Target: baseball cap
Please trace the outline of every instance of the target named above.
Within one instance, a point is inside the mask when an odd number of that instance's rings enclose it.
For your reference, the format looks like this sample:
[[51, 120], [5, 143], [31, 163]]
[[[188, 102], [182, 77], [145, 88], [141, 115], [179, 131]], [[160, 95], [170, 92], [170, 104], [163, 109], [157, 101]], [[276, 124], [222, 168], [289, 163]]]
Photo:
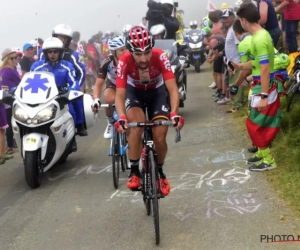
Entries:
[[2, 62], [4, 58], [9, 55], [13, 53], [15, 53], [12, 49], [8, 48], [6, 48], [2, 53]]
[[228, 9], [227, 9], [223, 11], [223, 13], [222, 17], [236, 16], [235, 15], [235, 14], [232, 10]]
[[27, 43], [23, 45], [23, 51], [24, 51], [30, 48], [33, 48], [33, 45], [31, 43]]

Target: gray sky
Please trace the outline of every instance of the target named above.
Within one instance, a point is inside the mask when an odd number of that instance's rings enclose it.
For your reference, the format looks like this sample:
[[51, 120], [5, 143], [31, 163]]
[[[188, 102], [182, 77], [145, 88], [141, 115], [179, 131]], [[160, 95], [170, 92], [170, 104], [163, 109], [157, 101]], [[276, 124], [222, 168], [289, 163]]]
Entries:
[[[81, 39], [87, 40], [94, 34], [100, 30], [104, 32], [108, 30], [112, 31], [116, 29], [120, 31], [125, 24], [139, 24], [147, 9], [147, 0], [85, 0], [81, 1], [71, 0], [47, 0], [43, 1], [29, 0], [8, 0], [0, 10], [0, 33], [2, 38], [0, 45], [0, 53], [7, 47], [22, 47], [24, 43], [28, 42], [37, 37], [45, 39], [51, 36], [52, 30], [55, 25], [62, 23], [69, 25], [74, 31], [77, 30], [82, 34]], [[195, 19], [199, 22], [201, 18], [205, 16], [206, 12], [207, 0], [178, 0], [179, 4], [179, 9], [185, 10], [184, 20], [186, 24]], [[211, 0], [219, 9], [224, 1], [229, 5], [234, 5], [235, 0]]]

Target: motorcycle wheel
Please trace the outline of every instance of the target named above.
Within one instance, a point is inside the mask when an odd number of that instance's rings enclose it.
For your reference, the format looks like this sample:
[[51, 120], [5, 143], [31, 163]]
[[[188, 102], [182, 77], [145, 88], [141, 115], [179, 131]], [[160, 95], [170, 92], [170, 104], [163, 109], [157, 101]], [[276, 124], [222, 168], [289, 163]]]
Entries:
[[199, 59], [198, 58], [195, 62], [195, 71], [198, 73], [200, 73], [200, 64], [201, 64]]
[[25, 154], [24, 164], [25, 174], [25, 178], [27, 183], [29, 187], [33, 189], [38, 188], [41, 184], [43, 174], [43, 170], [42, 165], [41, 167], [39, 163], [40, 159], [40, 151], [38, 150], [36, 151], [26, 151]]

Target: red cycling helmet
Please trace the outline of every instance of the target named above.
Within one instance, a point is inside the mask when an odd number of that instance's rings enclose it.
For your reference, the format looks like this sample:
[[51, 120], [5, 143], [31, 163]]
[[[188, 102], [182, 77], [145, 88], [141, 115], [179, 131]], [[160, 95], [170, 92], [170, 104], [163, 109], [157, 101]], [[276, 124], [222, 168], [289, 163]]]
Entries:
[[143, 52], [153, 48], [154, 46], [154, 40], [152, 35], [148, 30], [147, 28], [140, 26], [133, 26], [129, 31], [126, 37], [126, 45], [127, 49], [131, 52]]

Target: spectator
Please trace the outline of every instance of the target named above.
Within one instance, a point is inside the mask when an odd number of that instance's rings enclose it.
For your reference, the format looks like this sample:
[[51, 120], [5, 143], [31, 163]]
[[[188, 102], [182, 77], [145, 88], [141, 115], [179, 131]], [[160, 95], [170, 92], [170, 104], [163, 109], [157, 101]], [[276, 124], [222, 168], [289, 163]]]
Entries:
[[22, 73], [22, 77], [23, 77], [25, 73], [30, 72], [30, 69], [33, 63], [34, 63], [34, 58], [33, 60], [34, 54], [34, 48], [32, 44], [30, 43], [25, 43], [23, 47], [23, 54], [24, 54], [22, 58], [19, 63], [21, 67]]
[[[17, 86], [20, 82], [20, 77], [16, 69], [17, 60], [16, 62], [17, 57], [16, 52], [10, 49], [5, 49], [2, 53], [2, 59], [3, 63], [1, 67], [0, 68], [0, 85], [1, 89], [9, 90], [12, 88], [17, 87]], [[7, 147], [6, 155], [8, 155], [12, 154], [13, 152], [13, 133], [11, 123], [12, 113], [12, 109], [10, 106], [6, 105], [5, 104], [6, 121], [9, 127], [6, 128]]]
[[149, 8], [146, 14], [146, 18], [148, 21], [148, 29], [150, 30], [152, 26], [159, 24], [164, 24], [166, 28], [167, 32], [166, 40], [167, 39], [172, 39], [176, 40], [176, 33], [179, 29], [179, 23], [176, 17], [171, 16], [173, 12], [174, 6], [173, 0], [163, 0], [159, 3], [153, 0], [149, 0], [148, 3], [148, 8]]
[[[226, 59], [229, 61], [240, 62], [240, 59], [238, 51], [238, 47], [239, 41], [236, 37], [233, 30], [233, 24], [235, 20], [235, 15], [233, 11], [229, 10], [225, 10], [224, 12], [223, 10], [223, 17], [222, 15], [224, 25], [228, 28], [228, 32], [226, 38], [225, 47], [225, 51]], [[237, 95], [233, 97], [231, 102], [232, 104], [232, 109], [228, 111], [227, 112], [227, 113], [231, 113], [235, 112], [239, 110], [243, 107], [244, 96], [244, 92], [243, 88], [239, 88]], [[232, 72], [230, 76], [229, 83], [230, 86], [234, 84], [238, 78], [238, 74], [236, 72]]]
[[271, 36], [273, 41], [274, 47], [276, 47], [281, 33], [278, 22], [275, 10], [271, 0], [254, 0], [257, 2], [257, 6], [259, 13], [260, 17], [259, 24], [269, 32]]
[[144, 18], [143, 16], [142, 21], [139, 25], [144, 27], [147, 28], [148, 28], [148, 21], [147, 21], [145, 16]]
[[88, 60], [86, 68], [86, 82], [89, 94], [92, 94], [94, 85], [97, 77], [97, 70], [100, 66], [100, 63], [99, 58], [100, 60], [99, 54], [94, 44], [95, 40], [95, 38], [93, 37], [88, 41], [86, 49], [87, 51], [87, 56]]
[[281, 12], [283, 9], [283, 14], [285, 22], [285, 26], [286, 42], [288, 47], [289, 53], [297, 52], [298, 47], [297, 43], [298, 23], [300, 19], [300, 5], [298, 4], [293, 0], [282, 0], [282, 3], [278, 6], [276, 8], [276, 12]]
[[16, 47], [12, 49], [15, 53], [16, 52], [17, 59], [16, 60], [16, 69], [21, 79], [22, 75], [22, 72], [21, 67], [19, 63], [23, 55], [23, 53], [21, 49], [17, 47]]

